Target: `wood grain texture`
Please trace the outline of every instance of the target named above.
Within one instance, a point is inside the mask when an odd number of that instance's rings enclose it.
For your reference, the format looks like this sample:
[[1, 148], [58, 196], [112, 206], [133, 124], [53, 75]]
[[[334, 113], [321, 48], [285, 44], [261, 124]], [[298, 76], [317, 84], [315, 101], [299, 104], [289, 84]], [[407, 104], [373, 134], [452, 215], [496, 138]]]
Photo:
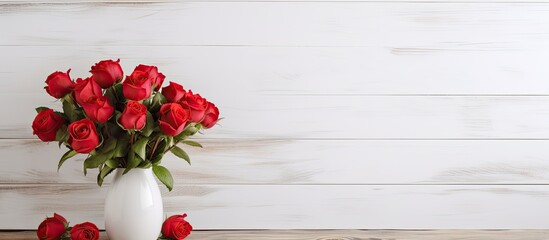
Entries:
[[[546, 124], [549, 120], [549, 97], [463, 97], [425, 96], [419, 97], [397, 96], [260, 96], [222, 94], [213, 97], [224, 118], [218, 127], [206, 131], [209, 138], [312, 139], [515, 139], [549, 139], [549, 129]], [[0, 115], [2, 120], [0, 138], [33, 138], [30, 126], [36, 114], [34, 108], [38, 106], [47, 106], [57, 109], [61, 107], [59, 103], [46, 104], [48, 96], [44, 94], [36, 98], [20, 94], [16, 95], [0, 95], [0, 102], [10, 101], [19, 103], [5, 105]]]
[[143, 46], [158, 45], [244, 45], [267, 46], [384, 46], [406, 52], [422, 53], [450, 49], [457, 51], [467, 51], [471, 49], [482, 49], [486, 51], [520, 51], [526, 48], [548, 46], [547, 30], [549, 5], [542, 3], [453, 3], [357, 2], [183, 2], [137, 4], [133, 3], [106, 4], [102, 3], [64, 4], [3, 4], [0, 10], [0, 27], [2, 34], [0, 45], [73, 45], [116, 46], [139, 45]]
[[[184, 212], [189, 214], [189, 221], [198, 229], [387, 229], [479, 228], [484, 229], [541, 229], [549, 227], [549, 223], [545, 220], [549, 210], [546, 206], [549, 199], [548, 185], [509, 185], [505, 186], [469, 185], [406, 186], [394, 185], [324, 185], [319, 186], [299, 185], [196, 185], [188, 186], [176, 185], [173, 192], [168, 193], [162, 188], [165, 211], [169, 215]], [[103, 227], [103, 203], [107, 188], [99, 188], [92, 184], [70, 184], [54, 185], [46, 184], [26, 185], [9, 184], [0, 186], [0, 211], [4, 220], [0, 224], [0, 229], [33, 229], [47, 215], [57, 212], [74, 222], [92, 221]]]
[[[549, 184], [549, 153], [547, 149], [549, 141], [545, 140], [528, 141], [520, 140], [505, 141], [501, 140], [481, 141], [476, 140], [450, 141], [426, 140], [422, 141], [404, 140], [393, 141], [377, 140], [275, 140], [207, 139], [202, 141], [204, 149], [185, 147], [192, 159], [192, 166], [168, 153], [162, 163], [169, 168], [175, 178], [176, 185], [188, 184], [379, 184]], [[9, 167], [0, 168], [0, 183], [95, 183], [96, 170], [89, 170], [90, 174], [85, 177], [82, 172], [84, 155], [80, 155], [66, 162], [58, 174], [56, 170], [58, 160], [65, 151], [59, 149], [56, 144], [46, 144], [36, 140], [0, 140], [0, 165]], [[113, 178], [109, 177], [105, 180], [109, 182]]]
[[[400, 0], [396, 1], [386, 0], [347, 0], [343, 1], [333, 0], [184, 0], [184, 2], [200, 2], [198, 3], [207, 2], [329, 2], [327, 3], [336, 2], [354, 2], [352, 3], [367, 2], [408, 3], [547, 3], [547, 0]], [[165, 3], [182, 2], [179, 0], [52, 0], [48, 1], [42, 0], [0, 0], [0, 3], [11, 4], [63, 4], [86, 3], [118, 4], [124, 3], [127, 4], [136, 4], [159, 3]]]
[[[96, 188], [93, 177], [81, 177], [81, 161], [70, 161], [58, 176], [54, 168], [61, 151], [32, 139], [29, 125], [35, 115], [33, 108], [40, 105], [57, 105], [41, 90], [45, 76], [55, 70], [73, 69], [73, 76], [86, 76], [90, 65], [101, 59], [122, 57], [127, 74], [138, 63], [158, 65], [167, 76], [204, 95], [218, 104], [225, 118], [221, 126], [207, 134], [205, 151], [191, 151], [195, 164], [190, 168], [182, 161], [166, 157], [165, 162], [175, 173], [177, 183], [175, 192], [163, 194], [169, 214], [187, 212], [196, 229], [244, 229], [487, 228], [547, 228], [547, 157], [544, 148], [549, 138], [549, 90], [547, 61], [549, 57], [549, 4], [520, 1], [379, 1], [233, 1], [58, 1], [54, 3], [43, 1], [0, 1], [0, 52], [0, 102], [17, 104], [5, 104], [0, 112], [0, 163], [9, 166], [0, 170], [0, 229], [33, 229], [46, 215], [58, 212], [75, 222], [92, 221], [102, 224], [103, 199], [107, 188]], [[301, 238], [354, 238], [325, 232], [276, 232], [281, 239], [290, 238], [295, 234]], [[211, 239], [259, 239], [251, 232], [221, 233]], [[418, 230], [416, 239], [447, 239], [439, 235], [424, 235]], [[399, 239], [375, 231], [378, 239]], [[543, 238], [543, 232], [535, 232], [533, 239]]]
[[212, 97], [222, 97], [227, 92], [243, 95], [380, 95], [549, 95], [549, 85], [546, 80], [549, 72], [544, 63], [549, 61], [549, 48], [532, 45], [525, 41], [521, 51], [488, 51], [480, 46], [465, 50], [447, 48], [434, 51], [408, 51], [387, 46], [377, 45], [362, 47], [281, 47], [239, 46], [0, 46], [0, 52], [11, 57], [0, 58], [0, 79], [17, 79], [17, 81], [0, 81], [0, 94], [33, 94], [37, 96], [46, 96], [42, 88], [47, 75], [57, 70], [64, 71], [71, 68], [72, 78], [89, 76], [90, 66], [101, 59], [120, 58], [126, 74], [130, 73], [136, 65], [141, 63], [157, 65], [169, 80], [180, 82], [187, 88], [198, 90]]
[[[549, 235], [548, 230], [498, 230], [494, 231], [488, 230], [243, 230], [221, 231], [216, 230], [212, 231], [193, 231], [187, 239], [208, 240], [254, 240], [259, 239], [278, 240], [299, 239], [332, 240], [438, 240], [442, 239], [447, 240], [491, 240], [495, 239], [516, 240], [535, 240], [546, 239]], [[34, 231], [2, 231], [0, 234], [0, 239], [19, 240], [32, 240], [36, 239]], [[102, 237], [101, 240], [107, 240], [105, 232], [101, 232]]]

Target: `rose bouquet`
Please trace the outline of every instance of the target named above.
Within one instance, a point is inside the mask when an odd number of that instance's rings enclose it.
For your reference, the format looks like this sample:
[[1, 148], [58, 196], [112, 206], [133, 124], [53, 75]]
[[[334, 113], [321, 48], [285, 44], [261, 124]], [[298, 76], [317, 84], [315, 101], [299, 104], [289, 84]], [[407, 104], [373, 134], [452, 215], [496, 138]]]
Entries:
[[103, 60], [91, 67], [91, 76], [83, 79], [79, 78], [73, 81], [69, 75], [70, 69], [66, 72], [55, 72], [47, 77], [45, 90], [51, 96], [62, 101], [62, 112], [44, 107], [35, 108], [38, 113], [32, 124], [33, 132], [44, 142], [59, 141], [59, 146], [64, 145], [69, 149], [61, 158], [58, 165], [58, 170], [66, 160], [78, 154], [88, 154], [83, 164], [84, 175], [90, 169], [98, 169], [97, 182], [100, 187], [105, 177], [117, 168], [124, 168], [124, 174], [134, 168], [150, 168], [161, 182], [171, 191], [173, 184], [173, 179], [168, 169], [161, 165], [161, 160], [166, 153], [170, 152], [190, 163], [189, 155], [178, 144], [185, 144], [196, 147], [202, 147], [199, 143], [187, 139], [204, 129], [212, 128], [219, 119], [219, 110], [214, 104], [190, 90], [186, 91], [182, 86], [174, 82], [162, 88], [165, 77], [155, 66], [138, 65], [132, 73], [123, 80], [123, 71], [118, 61]]

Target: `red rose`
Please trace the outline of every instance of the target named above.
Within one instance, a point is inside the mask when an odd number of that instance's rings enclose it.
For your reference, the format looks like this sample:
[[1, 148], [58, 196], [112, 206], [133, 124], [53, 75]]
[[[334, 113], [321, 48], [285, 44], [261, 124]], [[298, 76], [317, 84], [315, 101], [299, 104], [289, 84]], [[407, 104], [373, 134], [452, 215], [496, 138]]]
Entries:
[[86, 100], [81, 104], [85, 112], [87, 117], [93, 121], [100, 123], [103, 123], [110, 119], [114, 112], [114, 107], [110, 103], [108, 99], [104, 96], [92, 96]]
[[152, 82], [148, 75], [148, 73], [140, 71], [134, 71], [131, 75], [126, 78], [122, 85], [123, 95], [128, 99], [136, 101], [142, 100], [149, 97], [151, 94], [151, 86]]
[[181, 240], [185, 238], [190, 234], [193, 229], [193, 228], [189, 222], [184, 219], [187, 215], [188, 214], [185, 214], [181, 215], [176, 215], [172, 216], [165, 220], [162, 226], [162, 234], [166, 237], [171, 238], [169, 239]]
[[119, 63], [120, 59], [119, 58], [116, 62], [112, 60], [104, 60], [97, 63], [91, 67], [91, 71], [94, 81], [98, 83], [102, 88], [110, 88], [113, 84], [121, 81], [123, 77], [123, 72], [121, 67]]
[[134, 72], [139, 71], [147, 73], [149, 79], [151, 79], [151, 83], [155, 91], [158, 91], [161, 87], [165, 78], [165, 77], [162, 73], [158, 72], [158, 68], [155, 66], [151, 66], [139, 64], [134, 70]]
[[69, 138], [68, 143], [76, 152], [81, 153], [88, 153], [92, 151], [96, 148], [99, 143], [99, 136], [96, 128], [93, 121], [86, 119], [82, 119], [77, 121], [73, 122], [68, 126]]
[[126, 106], [126, 107], [118, 120], [120, 124], [127, 130], [142, 130], [146, 123], [146, 116], [147, 110], [146, 106], [138, 102], [134, 101], [129, 101]]
[[37, 232], [38, 239], [43, 240], [57, 240], [66, 232], [66, 228], [68, 224], [65, 218], [55, 213], [53, 217], [47, 218], [39, 225]]
[[73, 240], [98, 240], [100, 235], [99, 234], [99, 230], [95, 224], [89, 222], [85, 222], [83, 223], [74, 225], [70, 231], [70, 239]]
[[45, 81], [47, 85], [47, 86], [43, 88], [47, 91], [47, 93], [54, 97], [58, 99], [64, 97], [64, 96], [72, 91], [74, 87], [74, 83], [71, 79], [69, 75], [70, 71], [70, 69], [65, 73], [58, 71], [57, 71], [49, 75]]
[[190, 115], [189, 111], [183, 108], [180, 104], [174, 103], [168, 103], [161, 106], [159, 113], [159, 123], [161, 131], [165, 134], [171, 136], [175, 136], [179, 134], [183, 131], [190, 119]]
[[208, 101], [200, 96], [199, 94], [195, 94], [190, 90], [186, 93], [184, 101], [183, 100], [182, 105], [188, 107], [190, 111], [191, 115], [191, 122], [195, 122], [196, 123], [200, 122], [203, 118], [207, 107], [208, 107]]
[[74, 97], [77, 103], [81, 105], [83, 104], [83, 102], [93, 96], [101, 96], [102, 94], [102, 90], [100, 86], [94, 81], [93, 82], [93, 77], [88, 77], [90, 78], [82, 79], [80, 78], [76, 80], [76, 83], [74, 87]]
[[169, 81], [169, 86], [162, 88], [162, 94], [166, 99], [168, 103], [172, 103], [179, 102], [184, 98], [186, 93], [182, 86], [176, 83]]
[[33, 134], [38, 136], [41, 140], [46, 142], [49, 141], [54, 141], [56, 137], [56, 133], [59, 128], [65, 123], [65, 120], [60, 116], [54, 113], [53, 109], [47, 109], [39, 112], [35, 118], [32, 124]]
[[219, 118], [219, 111], [215, 104], [208, 102], [208, 106], [205, 112], [204, 118], [203, 119], [201, 123], [205, 128], [210, 128], [214, 126], [217, 122]]

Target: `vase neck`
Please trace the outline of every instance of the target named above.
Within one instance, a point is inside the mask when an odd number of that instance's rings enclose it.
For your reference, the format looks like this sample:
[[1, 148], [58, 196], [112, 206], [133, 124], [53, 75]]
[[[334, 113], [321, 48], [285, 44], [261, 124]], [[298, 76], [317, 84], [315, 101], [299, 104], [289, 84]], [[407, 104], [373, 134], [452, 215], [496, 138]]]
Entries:
[[140, 177], [149, 178], [154, 178], [152, 170], [152, 168], [134, 168], [130, 170], [125, 174], [124, 175], [125, 168], [117, 168], [116, 170], [115, 181], [120, 178], [142, 178]]

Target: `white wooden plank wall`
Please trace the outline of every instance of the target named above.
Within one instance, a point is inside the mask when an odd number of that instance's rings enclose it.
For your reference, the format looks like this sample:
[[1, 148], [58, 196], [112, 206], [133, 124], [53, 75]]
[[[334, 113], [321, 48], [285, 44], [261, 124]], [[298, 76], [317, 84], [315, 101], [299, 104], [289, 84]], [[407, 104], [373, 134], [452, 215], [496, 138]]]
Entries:
[[53, 71], [72, 68], [72, 77], [86, 76], [90, 66], [100, 59], [120, 58], [126, 74], [138, 63], [156, 64], [167, 77], [201, 93], [218, 104], [225, 118], [218, 127], [200, 138], [206, 149], [189, 149], [193, 162], [192, 168], [174, 157], [166, 157], [165, 162], [173, 171], [176, 179], [175, 191], [163, 193], [168, 214], [185, 211], [196, 229], [352, 229], [477, 228], [481, 229], [522, 228], [529, 229], [549, 228], [549, 147], [549, 2], [527, 0], [407, 1], [236, 1], [192, 1], [80, 0], [76, 1], [0, 0], [0, 100], [3, 104], [0, 116], [0, 229], [34, 229], [45, 215], [59, 212], [74, 222], [93, 221], [102, 226], [102, 203], [106, 189], [96, 187], [94, 174], [82, 176], [82, 156], [70, 161], [57, 174], [56, 163], [62, 153], [55, 144], [43, 144], [33, 136], [30, 128], [36, 105], [59, 107], [42, 89], [46, 76]]

